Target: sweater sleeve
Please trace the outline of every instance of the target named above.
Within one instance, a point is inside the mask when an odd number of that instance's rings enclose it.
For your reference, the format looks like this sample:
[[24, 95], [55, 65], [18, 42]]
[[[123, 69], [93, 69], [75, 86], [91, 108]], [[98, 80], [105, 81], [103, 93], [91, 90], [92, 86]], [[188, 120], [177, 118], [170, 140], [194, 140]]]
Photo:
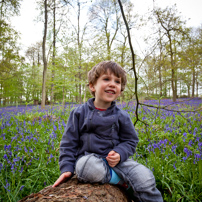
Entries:
[[79, 132], [78, 128], [79, 128], [78, 120], [78, 116], [76, 112], [76, 109], [75, 109], [71, 111], [65, 130], [65, 131], [62, 137], [62, 139], [60, 145], [60, 152], [59, 163], [61, 174], [68, 171], [74, 173], [74, 170], [76, 158], [76, 154], [78, 149], [79, 141]]
[[128, 113], [124, 111], [121, 111], [121, 115], [119, 117], [119, 133], [120, 143], [112, 149], [115, 151], [120, 154], [121, 159], [120, 162], [124, 162], [125, 161], [131, 156], [135, 153], [137, 144], [139, 140], [133, 124], [130, 117]]

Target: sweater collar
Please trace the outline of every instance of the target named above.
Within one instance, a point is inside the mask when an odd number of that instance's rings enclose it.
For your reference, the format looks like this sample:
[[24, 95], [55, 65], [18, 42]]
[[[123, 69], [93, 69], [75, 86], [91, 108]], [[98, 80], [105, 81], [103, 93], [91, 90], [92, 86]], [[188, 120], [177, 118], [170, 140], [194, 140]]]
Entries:
[[[90, 98], [87, 102], [88, 106], [92, 109], [96, 109], [94, 105], [94, 102], [95, 98]], [[109, 108], [108, 107], [106, 111], [110, 111], [116, 106], [116, 102], [114, 101], [112, 101], [111, 106]]]

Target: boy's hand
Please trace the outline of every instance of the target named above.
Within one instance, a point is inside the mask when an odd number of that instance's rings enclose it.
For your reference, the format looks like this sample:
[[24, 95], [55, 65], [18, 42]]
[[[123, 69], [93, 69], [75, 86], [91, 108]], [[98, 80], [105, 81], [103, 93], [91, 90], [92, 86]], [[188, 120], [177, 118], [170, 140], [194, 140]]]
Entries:
[[53, 185], [52, 187], [56, 187], [57, 186], [63, 182], [64, 182], [73, 175], [72, 174], [71, 172], [64, 172], [56, 181]]
[[114, 167], [119, 163], [120, 159], [120, 154], [112, 150], [112, 151], [109, 152], [107, 158], [106, 156], [106, 160], [107, 160], [110, 167]]

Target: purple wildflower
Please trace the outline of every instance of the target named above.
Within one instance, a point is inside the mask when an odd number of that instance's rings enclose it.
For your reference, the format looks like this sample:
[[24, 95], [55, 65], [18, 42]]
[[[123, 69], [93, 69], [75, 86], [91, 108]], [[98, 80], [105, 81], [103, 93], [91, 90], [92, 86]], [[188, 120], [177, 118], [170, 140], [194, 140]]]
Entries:
[[188, 157], [183, 157], [184, 163], [185, 161], [187, 158]]
[[[8, 191], [10, 192], [10, 190], [8, 188], [11, 185], [8, 182], [6, 183], [6, 186], [3, 187]], [[6, 180], [7, 181], [7, 180]]]
[[176, 169], [176, 165], [175, 167], [176, 161], [173, 165], [174, 169]]
[[192, 146], [193, 143], [191, 139], [188, 144], [190, 146]]
[[26, 186], [22, 185], [20, 188], [20, 191]]
[[26, 147], [27, 146], [24, 146], [24, 150], [27, 154], [28, 151]]
[[187, 150], [189, 149], [185, 147], [184, 150], [184, 151], [187, 155], [187, 157], [191, 156], [192, 152], [191, 150]]
[[3, 158], [7, 160], [8, 160], [7, 154], [4, 154]]
[[53, 124], [53, 128], [56, 132], [57, 131], [57, 127], [54, 125]]

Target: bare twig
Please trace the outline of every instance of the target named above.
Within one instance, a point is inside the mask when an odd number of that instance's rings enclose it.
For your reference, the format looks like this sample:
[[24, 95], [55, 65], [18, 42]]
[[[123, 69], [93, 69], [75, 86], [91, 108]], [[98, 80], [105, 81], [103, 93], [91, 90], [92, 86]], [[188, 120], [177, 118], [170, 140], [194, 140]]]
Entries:
[[171, 105], [163, 106], [158, 106], [152, 105], [141, 103], [138, 104], [140, 105], [147, 106], [148, 107], [162, 109], [168, 111], [177, 112], [181, 113], [184, 112], [182, 113], [193, 112], [197, 112], [202, 110], [202, 107], [199, 108], [194, 110], [181, 110], [167, 109], [166, 107], [170, 106]]
[[137, 83], [138, 79], [135, 67], [135, 55], [132, 44], [131, 39], [130, 33], [130, 29], [127, 22], [124, 12], [122, 4], [120, 0], [118, 0], [119, 5], [121, 10], [122, 15], [126, 28], [128, 36], [129, 43], [132, 56], [132, 66], [135, 78], [135, 94], [137, 103], [136, 108], [135, 114], [136, 116], [136, 120], [134, 124], [134, 127], [139, 119], [138, 116], [138, 111], [139, 101], [137, 93]]
[[[136, 119], [134, 123], [134, 127], [138, 121], [142, 122], [143, 123], [147, 126], [148, 126], [148, 124], [140, 120], [138, 116], [138, 109], [139, 105], [147, 106], [148, 107], [155, 108], [157, 109], [156, 114], [157, 116], [157, 113], [160, 109], [168, 111], [176, 112], [180, 114], [180, 116], [181, 116], [186, 119], [181, 113], [193, 112], [197, 112], [202, 110], [202, 107], [197, 108], [199, 109], [191, 110], [181, 110], [169, 109], [166, 107], [170, 107], [168, 106], [176, 104], [183, 101], [178, 101], [178, 103], [173, 103], [169, 105], [165, 106], [160, 106], [160, 102], [159, 101], [159, 106], [150, 105], [142, 103], [139, 102], [137, 91], [137, 83], [138, 79], [135, 66], [135, 55], [132, 44], [131, 40], [130, 31], [126, 18], [124, 12], [123, 7], [121, 1], [122, 0], [118, 0], [119, 5], [121, 10], [122, 15], [126, 28], [128, 36], [129, 43], [132, 56], [132, 66], [131, 70], [133, 70], [135, 78], [135, 94], [134, 92], [136, 99], [136, 109], [135, 111]], [[191, 97], [190, 101], [192, 99]], [[145, 58], [144, 61], [146, 58], [145, 56]], [[189, 121], [188, 118], [187, 120]]]

